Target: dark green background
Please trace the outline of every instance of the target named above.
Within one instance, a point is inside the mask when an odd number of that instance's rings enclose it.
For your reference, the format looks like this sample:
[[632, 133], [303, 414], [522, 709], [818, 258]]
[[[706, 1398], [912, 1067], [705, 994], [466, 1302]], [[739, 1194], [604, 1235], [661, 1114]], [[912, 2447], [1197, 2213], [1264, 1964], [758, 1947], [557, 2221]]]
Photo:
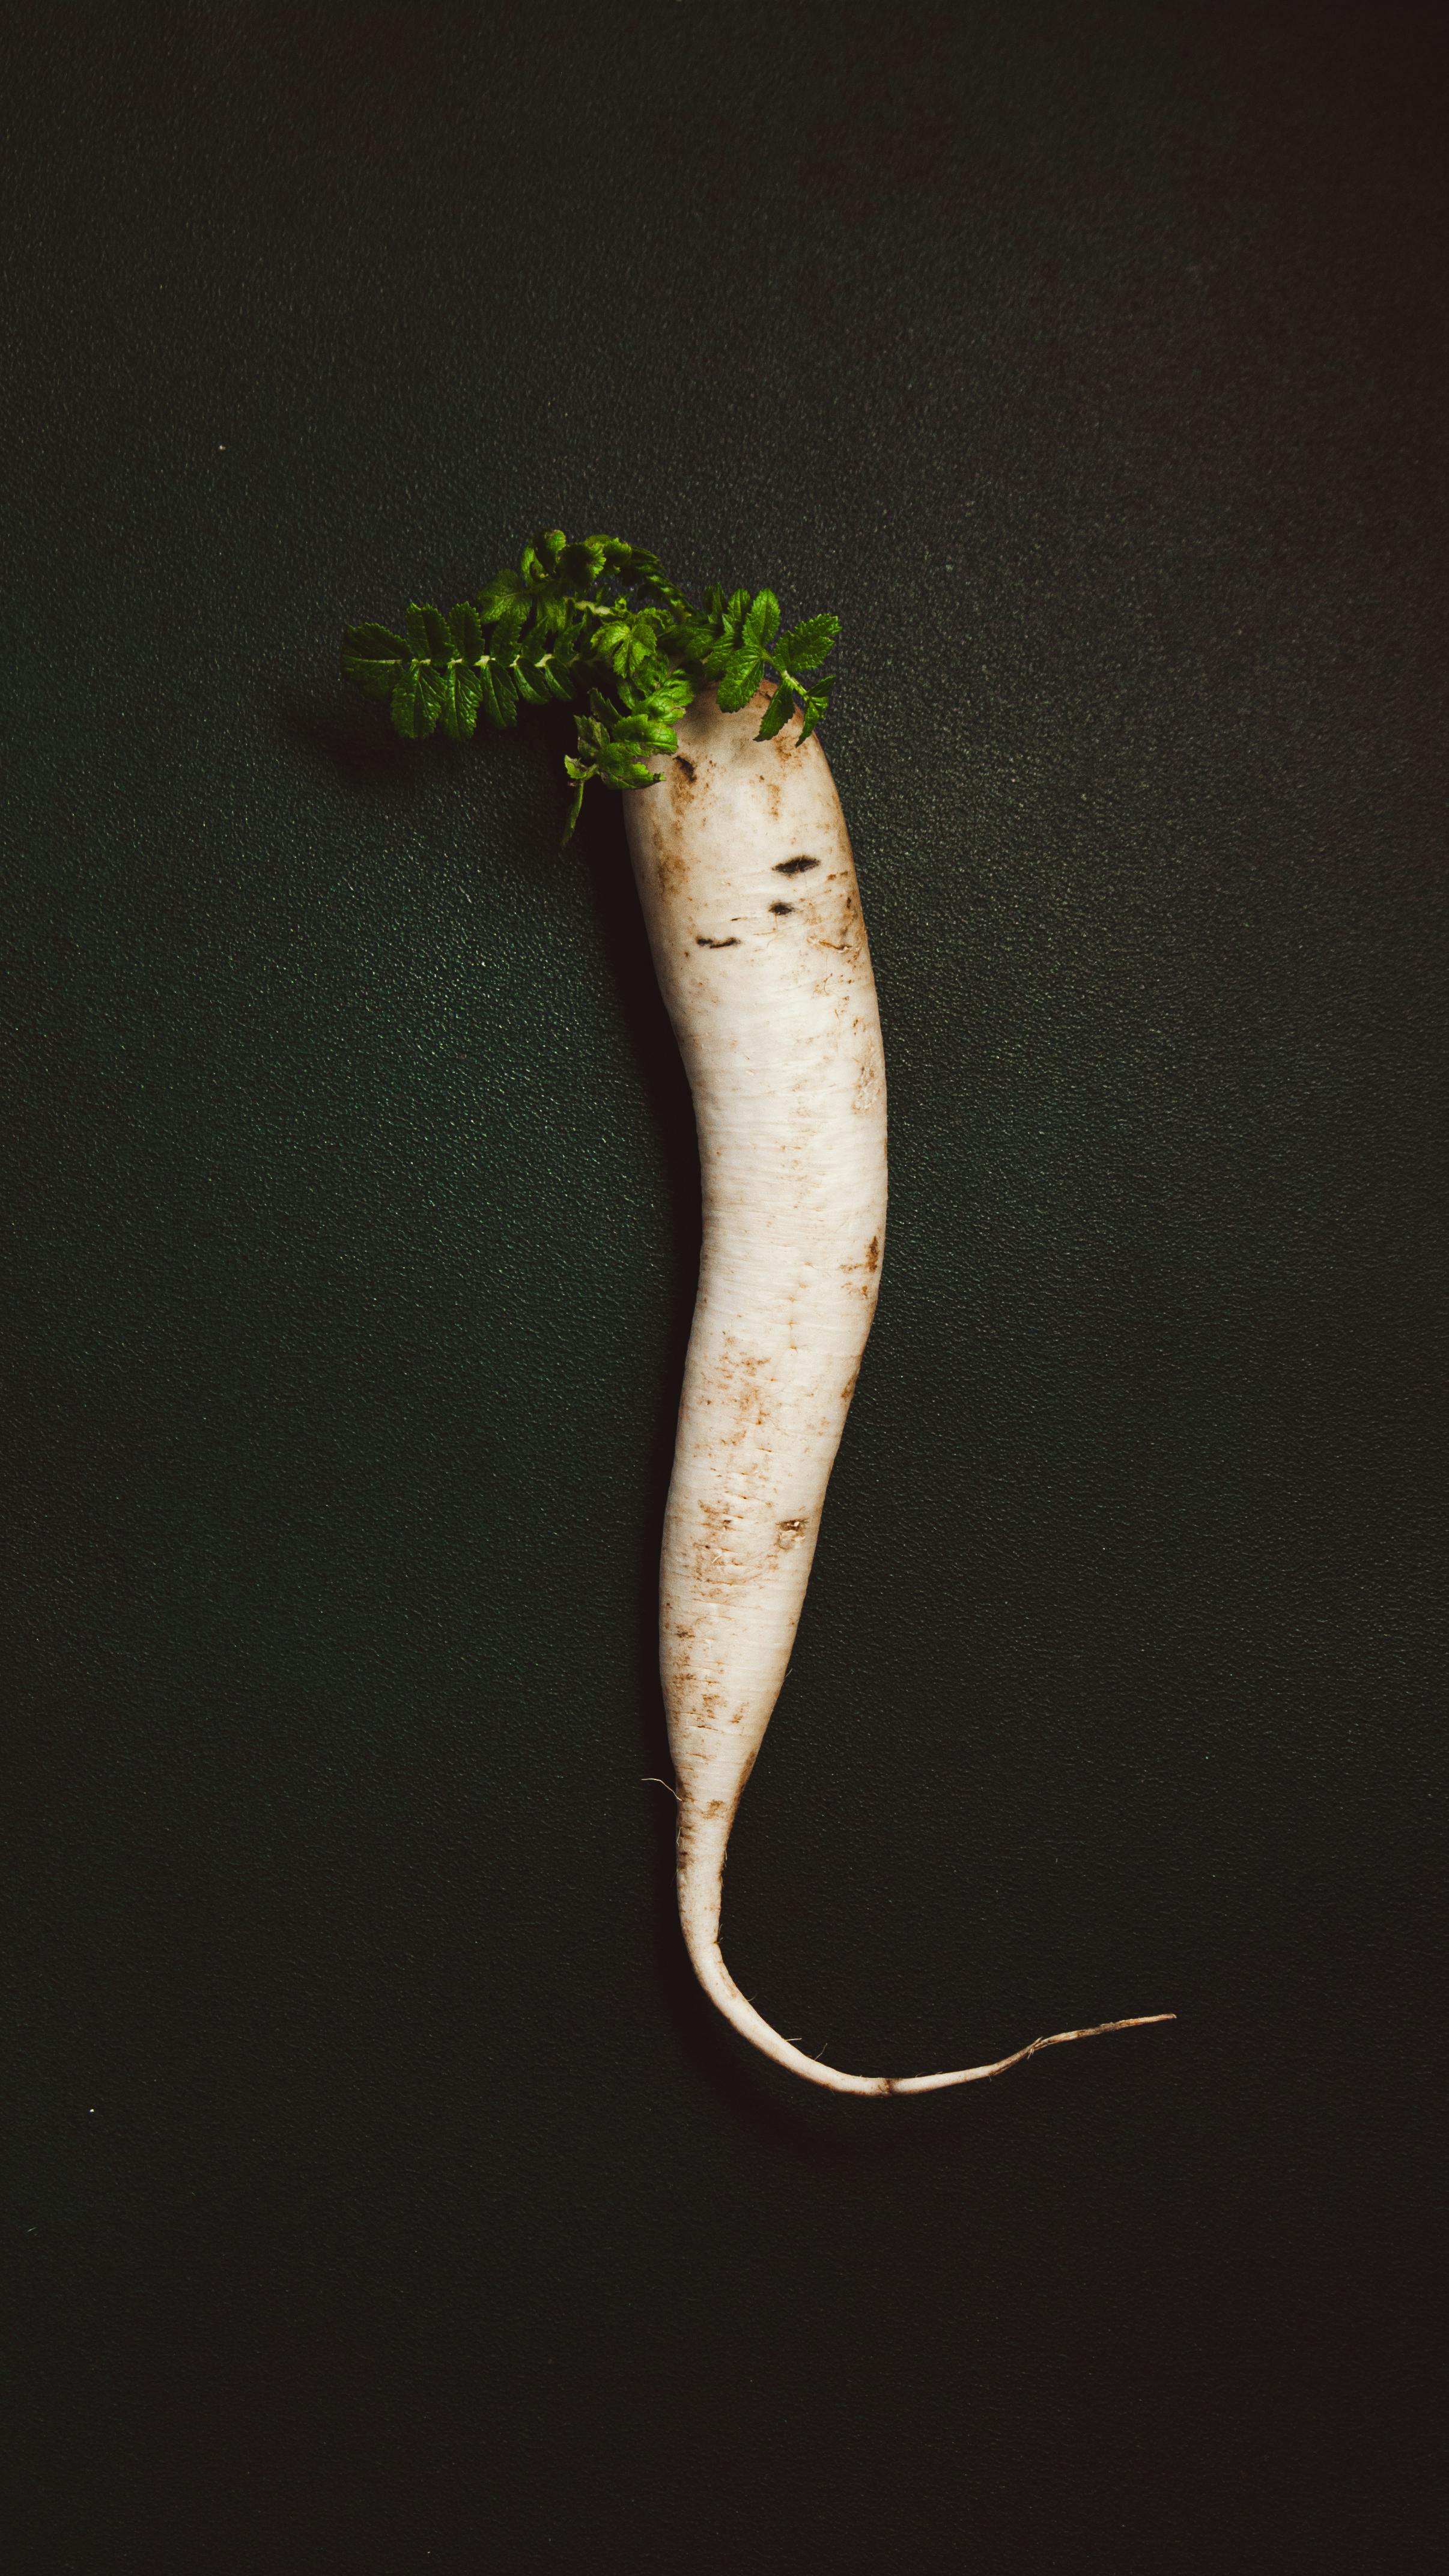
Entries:
[[[1444, 2138], [1436, 1791], [1442, 1792], [1445, 1126], [1443, 85], [1436, 10], [1155, 5], [435, 6], [13, 11], [3, 121], [7, 1223], [6, 1736], [14, 1778], [7, 2563], [27, 2576], [407, 2576], [441, 2570], [1404, 2570], [1431, 2566], [1438, 2413], [1420, 2376]], [[563, 858], [558, 731], [413, 748], [333, 678], [341, 623], [459, 596], [548, 521], [652, 543], [685, 586], [758, 581], [845, 620], [828, 749], [855, 838], [887, 1034], [894, 1196], [881, 1310], [838, 1470], [792, 1677], [735, 1835], [725, 1928], [734, 1972], [782, 2028], [846, 2065], [907, 2071], [996, 2053], [1070, 2020], [1176, 2007], [1177, 2028], [1055, 2054], [995, 2086], [911, 2104], [817, 2098], [742, 2048], [695, 1996], [675, 1931], [651, 1595], [699, 1219], [689, 1109], [606, 800]]]

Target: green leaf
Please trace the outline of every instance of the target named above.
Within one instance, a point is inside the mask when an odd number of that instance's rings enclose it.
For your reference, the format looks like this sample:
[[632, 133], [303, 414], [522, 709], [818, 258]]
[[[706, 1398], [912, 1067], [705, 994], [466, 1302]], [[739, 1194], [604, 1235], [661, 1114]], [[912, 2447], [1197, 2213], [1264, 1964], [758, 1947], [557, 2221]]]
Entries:
[[538, 679], [554, 700], [566, 702], [573, 697], [573, 688], [568, 667], [552, 660], [535, 666]]
[[762, 590], [756, 594], [743, 621], [742, 640], [762, 652], [769, 646], [780, 625], [781, 612], [777, 598], [769, 590]]
[[551, 702], [549, 693], [535, 669], [516, 657], [509, 665], [509, 675], [519, 694], [526, 703], [536, 706], [544, 706]]
[[747, 645], [731, 654], [719, 687], [718, 702], [721, 712], [735, 712], [746, 706], [760, 685], [764, 674], [763, 658], [759, 651]]
[[682, 660], [703, 662], [716, 642], [715, 629], [704, 619], [690, 618], [668, 630], [661, 638], [661, 648]]
[[481, 673], [469, 663], [459, 660], [450, 663], [439, 677], [441, 690], [440, 718], [444, 731], [454, 740], [470, 739], [476, 727], [482, 686]]
[[673, 752], [677, 739], [673, 725], [664, 718], [642, 711], [623, 717], [613, 727], [613, 741], [639, 745], [663, 752]]
[[[579, 781], [572, 800], [560, 843], [560, 848], [566, 847], [573, 834], [579, 818], [587, 779], [583, 776], [579, 776]], [[566, 761], [566, 767], [571, 766]]]
[[527, 600], [531, 597], [528, 586], [519, 573], [511, 568], [504, 568], [493, 575], [476, 596], [474, 605], [483, 624], [492, 625], [516, 598]]
[[476, 664], [483, 652], [482, 626], [477, 611], [470, 601], [458, 605], [451, 611], [448, 620], [449, 635], [455, 651], [469, 661]]
[[342, 675], [351, 680], [370, 697], [389, 697], [409, 656], [406, 640], [377, 623], [345, 627], [340, 665]]
[[434, 731], [440, 710], [440, 701], [436, 676], [425, 663], [413, 661], [398, 680], [392, 694], [392, 721], [397, 731], [407, 739], [424, 739]]
[[637, 759], [631, 746], [611, 743], [601, 748], [598, 758], [598, 773], [609, 785], [621, 789], [652, 784], [654, 775], [647, 765]]
[[724, 609], [725, 630], [733, 644], [740, 644], [744, 620], [751, 606], [750, 595], [746, 589], [739, 589], [732, 594]]
[[832, 685], [828, 680], [823, 682], [806, 698], [804, 706], [804, 718], [799, 739], [803, 743], [810, 735], [827, 710]]
[[778, 637], [773, 649], [773, 657], [778, 664], [799, 672], [808, 672], [817, 668], [825, 659], [839, 635], [840, 620], [827, 612]]
[[554, 567], [558, 579], [569, 587], [583, 589], [591, 585], [603, 566], [603, 547], [597, 538], [566, 544], [558, 555]]
[[537, 533], [523, 549], [520, 560], [522, 574], [528, 586], [535, 587], [553, 579], [559, 557], [567, 543], [564, 531], [549, 529]]
[[511, 661], [517, 650], [528, 615], [528, 603], [520, 600], [509, 604], [496, 624], [490, 642], [489, 649], [493, 657], [505, 663]]
[[407, 613], [407, 634], [414, 654], [420, 658], [442, 661], [447, 658], [451, 650], [451, 640], [446, 621], [436, 607], [428, 606], [422, 607], [413, 602]]
[[489, 660], [479, 674], [482, 707], [490, 722], [497, 728], [507, 728], [515, 722], [517, 713], [517, 694], [507, 670], [495, 661]]
[[793, 709], [794, 695], [788, 684], [782, 682], [776, 689], [755, 738], [762, 741], [772, 739], [788, 719]]

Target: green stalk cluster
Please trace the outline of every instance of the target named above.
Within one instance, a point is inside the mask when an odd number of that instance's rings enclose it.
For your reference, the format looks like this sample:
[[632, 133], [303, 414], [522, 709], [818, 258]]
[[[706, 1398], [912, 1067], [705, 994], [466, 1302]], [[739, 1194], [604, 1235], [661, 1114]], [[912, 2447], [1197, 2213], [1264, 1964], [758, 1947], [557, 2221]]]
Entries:
[[577, 714], [578, 751], [564, 762], [575, 789], [563, 839], [573, 832], [589, 780], [624, 790], [658, 783], [646, 755], [675, 751], [677, 721], [701, 688], [717, 683], [720, 709], [737, 712], [770, 680], [774, 689], [756, 738], [770, 739], [799, 707], [804, 740], [827, 709], [833, 676], [820, 670], [839, 633], [839, 619], [825, 613], [782, 633], [780, 604], [772, 592], [712, 588], [697, 608], [664, 577], [654, 554], [607, 535], [569, 541], [561, 530], [546, 530], [524, 550], [519, 569], [502, 569], [473, 597], [444, 614], [432, 606], [410, 605], [402, 636], [377, 623], [345, 628], [341, 672], [370, 696], [389, 699], [395, 729], [410, 740], [424, 738], [440, 726], [454, 740], [470, 738], [481, 714], [496, 728], [514, 724], [521, 703], [538, 706], [586, 695], [587, 712]]

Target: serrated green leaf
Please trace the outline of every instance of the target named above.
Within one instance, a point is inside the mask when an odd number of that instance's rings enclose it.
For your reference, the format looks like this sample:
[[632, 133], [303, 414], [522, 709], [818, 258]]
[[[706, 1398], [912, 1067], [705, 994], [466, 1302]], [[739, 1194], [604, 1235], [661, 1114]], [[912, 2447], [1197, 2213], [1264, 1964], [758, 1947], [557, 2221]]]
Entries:
[[793, 708], [794, 694], [787, 684], [781, 683], [776, 689], [755, 738], [755, 740], [771, 740], [788, 720]]
[[758, 650], [746, 646], [731, 654], [719, 686], [718, 702], [721, 712], [735, 712], [746, 706], [760, 685], [764, 671], [763, 658]]
[[518, 658], [509, 664], [509, 674], [519, 694], [527, 704], [538, 706], [546, 705], [550, 702], [549, 693], [537, 675], [535, 670]]
[[507, 606], [495, 625], [489, 643], [489, 651], [494, 658], [505, 663], [511, 661], [518, 648], [524, 626], [528, 620], [529, 604], [524, 600], [516, 600]]
[[738, 646], [742, 639], [743, 623], [751, 604], [750, 595], [746, 589], [738, 589], [730, 597], [724, 608], [724, 628], [732, 644]]
[[409, 607], [406, 621], [408, 642], [414, 655], [423, 659], [443, 659], [451, 648], [446, 622], [436, 608], [412, 603]]
[[475, 597], [474, 604], [484, 625], [491, 625], [503, 614], [512, 601], [519, 598], [530, 599], [531, 593], [520, 573], [510, 568], [504, 568], [492, 576]]
[[344, 627], [344, 648], [371, 659], [407, 658], [408, 648], [405, 638], [377, 622]]
[[799, 739], [803, 743], [813, 732], [817, 724], [827, 711], [831, 685], [827, 682], [811, 692], [805, 701], [803, 722]]
[[440, 677], [441, 692], [440, 719], [444, 730], [453, 740], [471, 739], [477, 721], [481, 691], [481, 676], [476, 668], [461, 660], [450, 663]]
[[716, 629], [705, 619], [692, 619], [681, 622], [660, 640], [666, 648], [676, 653], [682, 658], [702, 660], [716, 642]]
[[424, 739], [435, 730], [440, 710], [440, 702], [436, 676], [424, 663], [412, 662], [397, 682], [392, 694], [392, 720], [397, 731], [407, 739]]
[[341, 673], [371, 697], [389, 697], [409, 656], [405, 639], [376, 623], [347, 627], [344, 631], [340, 665]]
[[619, 720], [613, 730], [613, 740], [643, 746], [663, 752], [672, 752], [676, 747], [675, 727], [665, 718], [645, 711], [638, 711]]
[[832, 614], [826, 613], [809, 620], [786, 634], [779, 635], [773, 648], [773, 657], [779, 665], [797, 672], [808, 672], [820, 667], [839, 636], [840, 620]]
[[620, 789], [651, 784], [655, 774], [637, 758], [631, 746], [611, 743], [602, 748], [598, 757], [598, 774], [611, 786]]
[[479, 673], [482, 707], [490, 722], [500, 729], [510, 727], [516, 721], [518, 698], [509, 673], [499, 663], [489, 660]]
[[743, 621], [742, 640], [762, 652], [768, 647], [779, 627], [781, 614], [779, 604], [774, 594], [767, 590], [761, 590], [755, 596]]
[[471, 602], [463, 602], [453, 608], [448, 617], [449, 634], [454, 650], [470, 662], [476, 663], [481, 656], [483, 649], [482, 627], [477, 610]]

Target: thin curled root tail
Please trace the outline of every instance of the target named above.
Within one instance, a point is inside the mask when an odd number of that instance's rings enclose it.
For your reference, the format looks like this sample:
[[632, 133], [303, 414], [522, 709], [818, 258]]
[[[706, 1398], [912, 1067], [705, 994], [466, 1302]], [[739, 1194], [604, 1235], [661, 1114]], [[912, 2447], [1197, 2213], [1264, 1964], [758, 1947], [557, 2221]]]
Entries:
[[771, 2027], [735, 1985], [715, 1941], [707, 1946], [690, 1944], [692, 1961], [703, 1989], [732, 2026], [771, 2060], [819, 2087], [837, 2092], [878, 2097], [920, 2094], [991, 2079], [1050, 2047], [1177, 2019], [1173, 2012], [1135, 2016], [1040, 2037], [1002, 2059], [962, 2069], [912, 2077], [858, 2076], [827, 2065], [807, 2055]]
[[687, 1798], [681, 1800], [678, 1852], [678, 1894], [681, 1923], [692, 1965], [703, 1989], [730, 2025], [773, 2062], [820, 2088], [842, 2093], [875, 2096], [922, 2094], [991, 2079], [1046, 2049], [1081, 2040], [1177, 2019], [1174, 2013], [1140, 2015], [1042, 2036], [997, 2061], [940, 2073], [910, 2077], [858, 2076], [822, 2063], [779, 2034], [739, 1990], [724, 1962], [718, 1942], [724, 1858], [733, 1810], [702, 1816]]

